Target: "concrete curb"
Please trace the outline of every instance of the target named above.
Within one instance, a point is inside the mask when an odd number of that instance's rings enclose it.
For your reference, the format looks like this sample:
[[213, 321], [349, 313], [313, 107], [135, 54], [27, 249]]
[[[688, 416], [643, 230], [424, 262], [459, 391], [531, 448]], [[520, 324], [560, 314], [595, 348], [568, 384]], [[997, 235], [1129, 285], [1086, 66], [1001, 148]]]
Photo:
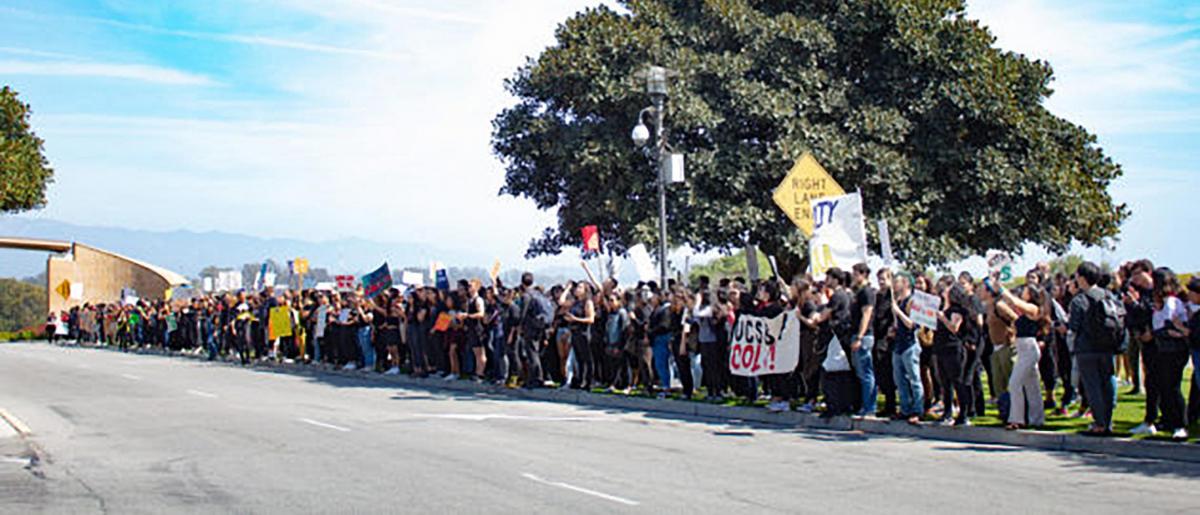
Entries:
[[[982, 427], [945, 427], [930, 425], [912, 426], [903, 421], [893, 421], [871, 418], [862, 419], [846, 417], [822, 418], [818, 415], [793, 412], [773, 413], [761, 408], [726, 406], [703, 403], [555, 389], [513, 389], [468, 381], [447, 381], [431, 378], [415, 378], [407, 375], [387, 376], [348, 371], [320, 369], [300, 364], [273, 364], [255, 363], [251, 368], [269, 371], [283, 371], [305, 375], [331, 375], [362, 380], [379, 381], [425, 389], [496, 395], [516, 398], [618, 409], [726, 420], [735, 423], [746, 422], [807, 429], [857, 432], [861, 433], [990, 445], [1001, 445], [1052, 451], [1101, 454], [1119, 457], [1178, 461], [1200, 463], [1200, 445], [1171, 442], [1092, 437], [1076, 434], [1027, 430], [1011, 431], [1000, 428]], [[154, 350], [136, 350], [135, 354], [181, 357], [207, 362], [206, 356]], [[118, 351], [111, 347], [88, 347], [95, 349]], [[219, 361], [227, 366], [235, 363]]]

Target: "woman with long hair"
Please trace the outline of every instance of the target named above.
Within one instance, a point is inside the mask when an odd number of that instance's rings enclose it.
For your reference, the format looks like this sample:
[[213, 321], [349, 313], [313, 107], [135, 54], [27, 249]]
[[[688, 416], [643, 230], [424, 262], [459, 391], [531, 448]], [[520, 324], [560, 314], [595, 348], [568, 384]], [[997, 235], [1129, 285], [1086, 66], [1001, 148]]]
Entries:
[[[945, 308], [937, 313], [938, 325], [935, 331], [933, 348], [942, 387], [943, 412], [941, 420], [944, 425], [970, 425], [967, 416], [974, 398], [971, 387], [971, 382], [967, 379], [965, 363], [967, 359], [966, 344], [971, 341], [970, 321], [974, 316], [969, 297], [965, 288], [951, 279], [948, 284], [943, 279], [943, 300]], [[958, 407], [957, 414], [955, 414], [956, 399]]]
[[563, 315], [563, 319], [570, 326], [570, 345], [575, 355], [576, 365], [576, 373], [571, 383], [571, 387], [577, 389], [590, 390], [595, 380], [595, 365], [592, 354], [591, 341], [591, 329], [596, 317], [595, 305], [592, 299], [591, 285], [583, 281], [576, 283], [571, 291], [572, 302], [567, 310]]
[[1022, 287], [1019, 297], [990, 278], [984, 284], [992, 293], [1000, 296], [1019, 316], [1015, 323], [1017, 361], [1010, 376], [1009, 389], [1011, 406], [1007, 429], [1017, 429], [1029, 426], [1037, 427], [1045, 424], [1045, 414], [1038, 365], [1042, 353], [1037, 339], [1048, 330], [1050, 323], [1049, 312], [1051, 308], [1044, 290], [1035, 286]]
[[1157, 366], [1152, 377], [1147, 377], [1154, 382], [1158, 391], [1161, 414], [1157, 429], [1172, 434], [1172, 439], [1185, 440], [1189, 437], [1186, 428], [1184, 399], [1180, 388], [1184, 369], [1188, 361], [1187, 324], [1188, 320], [1187, 307], [1179, 297], [1181, 286], [1176, 274], [1168, 267], [1154, 269], [1153, 276], [1154, 287], [1152, 297], [1154, 309], [1152, 316], [1152, 329], [1157, 350]]

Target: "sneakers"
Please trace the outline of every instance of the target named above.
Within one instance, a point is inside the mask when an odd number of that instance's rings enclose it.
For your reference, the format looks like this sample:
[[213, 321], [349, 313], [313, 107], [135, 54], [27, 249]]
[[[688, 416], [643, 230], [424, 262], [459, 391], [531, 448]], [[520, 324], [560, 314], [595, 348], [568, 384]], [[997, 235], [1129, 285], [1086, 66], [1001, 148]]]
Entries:
[[790, 411], [790, 405], [788, 401], [781, 400], [768, 403], [766, 407], [767, 410], [773, 412], [783, 412]]
[[351, 362], [352, 363], [347, 363], [342, 369], [342, 370], [347, 371], [353, 371], [357, 369], [357, 368], [356, 364]]
[[384, 372], [384, 375], [399, 375], [401, 370], [397, 367], [393, 367]]
[[451, 381], [457, 379], [456, 375], [452, 373], [447, 373], [443, 378], [444, 381]]
[[1173, 432], [1172, 437], [1173, 440], [1184, 440], [1188, 439], [1189, 435], [1185, 428], [1178, 428]]
[[805, 403], [797, 408], [797, 411], [801, 413], [813, 413], [816, 407], [811, 403]]
[[1158, 431], [1153, 424], [1143, 423], [1136, 427], [1131, 430], [1131, 434], [1136, 435], [1150, 435], [1154, 434]]

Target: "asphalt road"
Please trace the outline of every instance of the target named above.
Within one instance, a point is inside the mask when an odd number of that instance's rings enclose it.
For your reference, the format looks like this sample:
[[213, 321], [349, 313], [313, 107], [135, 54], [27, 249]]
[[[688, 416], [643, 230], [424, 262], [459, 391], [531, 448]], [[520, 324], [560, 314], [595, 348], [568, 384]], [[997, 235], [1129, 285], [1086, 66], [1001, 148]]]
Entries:
[[[396, 512], [419, 513], [841, 513], [846, 511], [904, 513], [1200, 513], [1200, 465], [1140, 460], [830, 432], [812, 432], [699, 419], [677, 418], [479, 395], [404, 389], [374, 381], [326, 375], [295, 375], [180, 359], [34, 344], [0, 344], [0, 407], [24, 422], [33, 433], [24, 439], [0, 428], [0, 513], [298, 513]], [[30, 455], [42, 458], [29, 467]]]

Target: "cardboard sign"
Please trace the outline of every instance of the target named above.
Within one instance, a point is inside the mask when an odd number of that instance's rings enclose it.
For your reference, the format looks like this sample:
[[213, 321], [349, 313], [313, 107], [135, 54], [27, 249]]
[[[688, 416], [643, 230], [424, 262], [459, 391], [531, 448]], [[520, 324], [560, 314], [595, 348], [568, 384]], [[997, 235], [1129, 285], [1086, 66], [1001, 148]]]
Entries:
[[739, 316], [733, 327], [729, 363], [729, 369], [732, 374], [740, 376], [754, 376], [770, 374], [791, 373], [798, 365], [800, 353], [800, 323], [793, 309], [771, 319], [747, 315]]
[[501, 270], [501, 262], [497, 259], [493, 264], [489, 274], [493, 284], [496, 284]]
[[351, 275], [337, 275], [335, 278], [336, 287], [339, 292], [349, 292], [354, 290], [355, 280], [355, 276]]
[[421, 272], [403, 271], [401, 280], [403, 284], [414, 287], [424, 287], [424, 276]]
[[364, 295], [368, 298], [373, 298], [385, 291], [392, 286], [392, 278], [390, 270], [386, 262], [381, 267], [367, 274], [362, 277], [362, 285], [364, 289]]
[[810, 201], [817, 198], [845, 195], [844, 190], [810, 153], [805, 153], [796, 163], [774, 192], [772, 197], [777, 206], [781, 208], [791, 221], [809, 238], [813, 235], [814, 223]]
[[274, 340], [274, 339], [293, 335], [290, 314], [290, 309], [286, 306], [278, 306], [270, 309], [269, 316], [269, 330], [268, 339]]
[[914, 290], [909, 300], [910, 317], [915, 324], [935, 331], [937, 327], [937, 315], [941, 307], [941, 298], [924, 292]]
[[309, 273], [309, 263], [308, 259], [304, 258], [295, 258], [291, 263], [291, 273], [298, 275], [304, 275]]
[[443, 268], [438, 270], [437, 271], [435, 276], [436, 280], [436, 285], [437, 289], [442, 290], [450, 290], [450, 282], [448, 278], [448, 274], [446, 269]]
[[1000, 251], [990, 251], [987, 255], [987, 260], [989, 271], [998, 275], [1001, 282], [1010, 282], [1013, 278], [1012, 269], [1014, 261], [1012, 257], [1009, 253]]
[[809, 242], [813, 276], [822, 276], [828, 269], [837, 267], [846, 270], [856, 264], [867, 261], [866, 243], [862, 199], [860, 194], [854, 193], [835, 197], [829, 197], [812, 200], [813, 210], [813, 235]]
[[654, 281], [658, 279], [654, 265], [644, 244], [638, 244], [629, 248], [628, 251], [630, 258], [633, 262], [640, 281], [645, 282]]
[[434, 331], [439, 332], [443, 332], [449, 329], [452, 321], [452, 316], [448, 313], [441, 313], [436, 320], [434, 327]]
[[583, 227], [581, 230], [584, 252], [600, 252], [600, 241], [597, 226], [593, 225]]

